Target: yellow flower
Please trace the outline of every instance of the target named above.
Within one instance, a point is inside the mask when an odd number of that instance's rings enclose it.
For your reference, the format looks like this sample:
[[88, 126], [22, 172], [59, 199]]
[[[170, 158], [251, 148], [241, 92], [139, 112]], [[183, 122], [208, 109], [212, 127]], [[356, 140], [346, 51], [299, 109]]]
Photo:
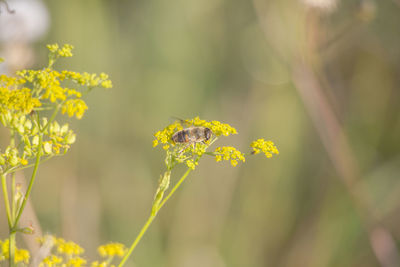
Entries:
[[193, 170], [195, 169], [196, 165], [198, 165], [198, 163], [193, 161], [191, 158], [190, 160], [188, 160], [186, 161], [186, 165]]
[[266, 141], [263, 139], [259, 139], [257, 140], [252, 142], [250, 146], [251, 148], [252, 146], [253, 150], [252, 154], [257, 154], [261, 152], [263, 152], [267, 158], [271, 158], [273, 155], [274, 154], [279, 154], [279, 152], [277, 148], [272, 141]]
[[196, 126], [200, 126], [208, 128], [212, 131], [214, 135], [219, 136], [221, 135], [228, 136], [232, 134], [237, 134], [237, 133], [236, 129], [228, 124], [225, 124], [218, 121], [214, 121], [208, 122], [204, 120], [201, 120], [198, 116], [193, 119], [183, 121], [191, 125]]
[[10, 111], [20, 111], [25, 114], [29, 113], [35, 108], [41, 106], [41, 102], [37, 98], [33, 97], [30, 88], [15, 89], [3, 88], [0, 87], [0, 113], [4, 114]]
[[83, 100], [79, 99], [69, 99], [62, 105], [61, 109], [61, 113], [63, 114], [67, 113], [69, 117], [76, 116], [76, 118], [80, 119], [82, 118], [84, 113], [88, 108], [86, 104]]
[[238, 161], [242, 161], [245, 162], [245, 159], [244, 154], [235, 148], [233, 147], [229, 147], [225, 146], [227, 147], [217, 147], [214, 153], [216, 154], [215, 159], [218, 162], [224, 160], [229, 161], [230, 159], [232, 167], [233, 166], [236, 166], [238, 163]]
[[99, 263], [98, 261], [95, 261], [91, 263], [91, 267], [107, 267], [107, 262], [105, 261]]
[[77, 267], [86, 266], [84, 265], [88, 262], [86, 260], [79, 257], [74, 257], [76, 258], [72, 258], [67, 261], [67, 265], [65, 266]]
[[123, 257], [126, 252], [126, 249], [124, 245], [120, 243], [108, 243], [110, 244], [103, 245], [98, 247], [98, 253], [103, 257], [112, 257], [114, 256]]
[[75, 255], [81, 255], [84, 251], [85, 250], [78, 245], [71, 241], [66, 242], [64, 239], [60, 238], [59, 238], [57, 239], [56, 240], [56, 244], [58, 253], [63, 254], [70, 256]]
[[15, 263], [21, 262], [25, 262], [23, 263], [27, 264], [29, 263], [30, 256], [29, 251], [22, 249], [16, 249], [15, 256], [15, 260], [14, 258]]
[[51, 255], [43, 259], [43, 260], [39, 265], [39, 267], [44, 267], [59, 266], [57, 265], [63, 262], [63, 260], [62, 258], [55, 255]]
[[[192, 119], [182, 120], [178, 120], [164, 128], [164, 129], [155, 133], [154, 135], [156, 139], [153, 142], [153, 147], [157, 146], [159, 143], [164, 144], [169, 143], [174, 145], [171, 139], [172, 135], [177, 132], [184, 129], [183, 128], [182, 124], [188, 127], [193, 126], [199, 126], [209, 128], [212, 132], [215, 137], [222, 136], [220, 135], [228, 136], [232, 134], [237, 134], [237, 130], [228, 124], [225, 124], [218, 121], [213, 121], [209, 122], [202, 120], [198, 117], [196, 117]], [[165, 151], [170, 147], [164, 147]]]
[[58, 44], [48, 44], [47, 47], [51, 53], [52, 54], [56, 56], [66, 57], [70, 57], [72, 56], [72, 52], [73, 46], [69, 44], [64, 44], [62, 48], [60, 48]]
[[[23, 263], [28, 264], [29, 263], [30, 255], [28, 251], [24, 249], [20, 249], [16, 248], [15, 253], [14, 263], [25, 262]], [[0, 255], [0, 261], [9, 259], [9, 239], [7, 239], [3, 241], [0, 241], [1, 254]]]
[[[163, 144], [170, 143], [172, 144], [171, 138], [174, 133], [183, 129], [182, 125], [177, 121], [170, 125], [169, 125], [162, 130], [155, 133], [154, 135], [156, 139], [153, 141], [153, 145], [154, 147], [158, 145], [159, 143]], [[169, 148], [168, 146], [167, 150]]]
[[62, 57], [71, 57], [73, 56], [72, 52], [73, 46], [69, 44], [64, 44], [64, 46], [60, 49], [58, 51], [58, 55]]
[[58, 44], [48, 44], [47, 47], [51, 53], [52, 52], [55, 53], [59, 48]]

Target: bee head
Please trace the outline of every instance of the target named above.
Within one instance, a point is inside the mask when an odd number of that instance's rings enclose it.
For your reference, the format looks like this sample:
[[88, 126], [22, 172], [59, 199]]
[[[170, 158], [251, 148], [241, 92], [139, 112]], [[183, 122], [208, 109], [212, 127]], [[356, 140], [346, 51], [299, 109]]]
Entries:
[[205, 128], [204, 132], [205, 130], [205, 138], [207, 142], [211, 137], [212, 135], [212, 132], [209, 128]]

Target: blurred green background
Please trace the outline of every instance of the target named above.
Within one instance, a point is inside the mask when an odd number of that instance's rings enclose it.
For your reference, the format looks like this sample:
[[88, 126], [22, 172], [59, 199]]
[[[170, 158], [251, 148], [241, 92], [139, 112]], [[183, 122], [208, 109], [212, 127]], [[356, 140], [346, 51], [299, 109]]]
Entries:
[[[197, 116], [230, 124], [238, 130], [238, 135], [221, 140], [220, 145], [233, 145], [245, 152], [251, 141], [261, 137], [274, 141], [281, 154], [271, 159], [260, 156], [248, 157], [246, 163], [234, 168], [227, 163], [218, 163], [205, 157], [181, 189], [164, 208], [130, 259], [129, 266], [198, 267], [255, 266], [400, 266], [400, 22], [400, 0], [321, 0], [241, 1], [237, 0], [169, 1], [156, 0], [118, 1], [86, 0], [44, 1], [50, 17], [48, 34], [28, 45], [33, 52], [32, 68], [42, 68], [47, 61], [45, 45], [49, 43], [69, 43], [75, 46], [73, 58], [59, 60], [56, 69], [109, 73], [114, 86], [111, 90], [96, 90], [86, 99], [89, 109], [81, 121], [70, 120], [79, 138], [67, 155], [42, 164], [32, 195], [32, 202], [42, 230], [74, 241], [86, 248], [88, 260], [96, 258], [96, 247], [110, 240], [130, 245], [148, 216], [159, 176], [164, 170], [162, 148], [152, 148], [153, 134], [173, 121], [171, 117], [191, 118]], [[5, 216], [0, 215], [0, 235], [7, 236]], [[173, 174], [173, 182], [179, 178], [184, 169], [179, 167]]]

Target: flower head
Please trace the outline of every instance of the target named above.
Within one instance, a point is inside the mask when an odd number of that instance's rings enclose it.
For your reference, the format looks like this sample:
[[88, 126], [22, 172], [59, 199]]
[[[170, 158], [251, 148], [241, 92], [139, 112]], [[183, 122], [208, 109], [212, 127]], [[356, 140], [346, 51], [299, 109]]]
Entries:
[[126, 248], [123, 244], [119, 243], [108, 243], [110, 244], [103, 245], [98, 247], [98, 253], [103, 257], [115, 257], [113, 256], [123, 257], [126, 252]]
[[65, 241], [65, 240], [61, 238], [57, 238], [55, 244], [57, 248], [57, 252], [60, 254], [63, 254], [69, 256], [77, 256], [82, 254], [83, 252], [84, 254], [84, 249], [77, 244], [71, 241]]
[[[236, 129], [228, 124], [222, 123], [218, 121], [207, 121], [196, 117], [192, 119], [178, 120], [169, 125], [162, 130], [155, 133], [153, 143], [154, 148], [159, 144], [163, 144], [163, 149], [167, 151], [167, 158], [166, 163], [169, 170], [177, 163], [185, 163], [190, 169], [194, 169], [198, 165], [198, 161], [201, 156], [206, 153], [209, 146], [213, 143], [221, 136], [228, 136], [232, 134], [237, 134]], [[236, 152], [231, 151], [232, 153], [228, 156], [232, 158], [231, 162], [233, 166], [237, 165], [237, 160], [245, 160], [240, 151], [235, 150]], [[218, 156], [223, 155], [220, 153], [229, 153], [228, 151], [222, 150], [218, 152]], [[213, 153], [209, 153], [208, 154], [213, 155]]]
[[261, 152], [263, 152], [267, 158], [270, 158], [274, 155], [272, 154], [279, 154], [279, 152], [277, 148], [272, 141], [266, 141], [263, 139], [259, 139], [257, 140], [252, 142], [250, 146], [253, 150], [252, 154], [257, 154]]
[[245, 162], [245, 159], [244, 154], [235, 148], [233, 147], [226, 146], [224, 147], [218, 147], [215, 151], [215, 160], [218, 162], [224, 160], [229, 161], [230, 159], [232, 167], [233, 166], [235, 166], [239, 163], [237, 162], [240, 161]]
[[39, 266], [40, 267], [81, 267], [85, 266], [98, 267], [109, 267], [115, 265], [110, 265], [111, 261], [114, 256], [122, 257], [126, 252], [126, 248], [123, 244], [117, 243], [111, 243], [103, 245], [98, 248], [99, 255], [105, 258], [100, 261], [94, 261], [88, 264], [87, 260], [82, 257], [84, 250], [77, 244], [73, 242], [62, 239], [51, 235], [46, 236], [38, 239], [38, 242], [43, 246], [47, 245], [50, 249], [50, 255], [43, 259]]
[[[210, 129], [214, 137], [218, 137], [222, 135], [227, 136], [233, 134], [237, 134], [236, 129], [228, 124], [225, 124], [218, 121], [213, 121], [207, 122], [209, 121], [202, 120], [198, 117], [192, 119], [182, 120], [178, 120], [164, 128], [163, 130], [159, 131], [154, 134], [156, 140], [153, 140], [153, 145], [154, 147], [161, 143], [162, 144], [169, 144], [173, 146], [175, 145], [171, 138], [176, 133], [184, 129], [183, 125], [185, 125], [189, 128], [190, 127], [201, 127]], [[170, 146], [165, 146], [164, 149], [166, 150], [170, 148]]]

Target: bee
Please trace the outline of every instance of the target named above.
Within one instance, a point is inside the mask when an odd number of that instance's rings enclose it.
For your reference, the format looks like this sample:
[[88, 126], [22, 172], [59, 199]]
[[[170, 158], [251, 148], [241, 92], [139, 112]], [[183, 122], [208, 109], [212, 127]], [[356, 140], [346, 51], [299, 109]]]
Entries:
[[191, 145], [195, 146], [196, 143], [200, 143], [200, 142], [204, 143], [210, 139], [212, 135], [212, 131], [208, 128], [207, 127], [203, 127], [197, 126], [199, 127], [192, 127], [186, 128], [177, 132], [173, 134], [171, 138], [174, 143]]

